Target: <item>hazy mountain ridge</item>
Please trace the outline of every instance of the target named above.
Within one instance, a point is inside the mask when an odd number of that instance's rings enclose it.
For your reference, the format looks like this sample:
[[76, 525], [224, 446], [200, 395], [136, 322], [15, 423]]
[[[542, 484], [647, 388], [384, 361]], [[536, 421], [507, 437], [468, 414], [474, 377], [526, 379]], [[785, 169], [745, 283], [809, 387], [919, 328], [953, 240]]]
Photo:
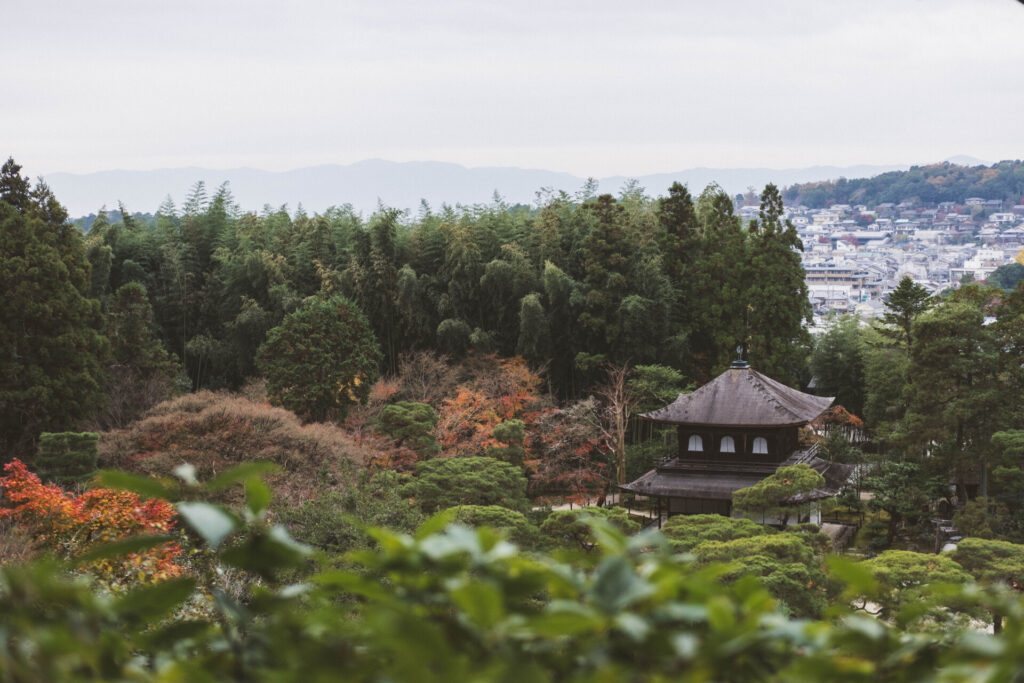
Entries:
[[[436, 208], [442, 203], [457, 204], [489, 203], [496, 191], [509, 203], [534, 203], [538, 191], [545, 187], [574, 194], [585, 184], [586, 178], [560, 172], [509, 167], [486, 167], [470, 168], [447, 162], [393, 162], [376, 159], [345, 165], [322, 165], [277, 172], [246, 168], [215, 170], [193, 167], [139, 171], [113, 170], [85, 174], [51, 173], [44, 178], [73, 216], [92, 214], [102, 206], [114, 209], [120, 200], [131, 211], [154, 212], [169, 194], [179, 206], [197, 180], [205, 181], [209, 194], [227, 180], [234, 196], [244, 210], [260, 210], [266, 203], [276, 208], [284, 203], [294, 210], [300, 203], [308, 211], [322, 211], [332, 205], [350, 204], [356, 209], [370, 214], [379, 204], [415, 211], [423, 198]], [[640, 176], [636, 178], [651, 196], [663, 195], [674, 180], [686, 184], [695, 195], [709, 183], [716, 182], [732, 195], [753, 187], [759, 191], [769, 181], [781, 186], [833, 178], [874, 176], [887, 171], [907, 169], [909, 165], [865, 166], [820, 166], [798, 169], [725, 169], [695, 168], [676, 172]], [[600, 192], [618, 193], [630, 176], [615, 176], [599, 179]]]

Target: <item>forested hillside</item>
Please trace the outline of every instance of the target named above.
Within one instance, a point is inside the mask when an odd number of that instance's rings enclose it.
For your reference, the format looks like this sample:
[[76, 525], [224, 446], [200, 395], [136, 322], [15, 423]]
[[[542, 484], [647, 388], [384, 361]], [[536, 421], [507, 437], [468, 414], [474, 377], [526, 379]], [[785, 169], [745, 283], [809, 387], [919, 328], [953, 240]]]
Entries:
[[946, 202], [961, 204], [968, 197], [1002, 200], [1010, 205], [1020, 204], [1024, 195], [1024, 161], [1001, 161], [991, 166], [961, 166], [947, 162], [913, 167], [906, 171], [892, 171], [869, 178], [834, 180], [793, 185], [784, 189], [783, 196], [786, 202], [795, 205], [801, 204], [811, 208], [822, 208], [835, 204], [866, 205], [870, 208], [886, 202], [898, 203], [909, 200], [927, 204]]
[[[0, 283], [9, 296], [0, 323], [0, 679], [291, 679], [296, 673], [361, 680], [592, 680], [650, 676], [699, 680], [965, 680], [1012, 680], [1024, 631], [1024, 456], [1024, 292], [971, 283], [938, 298], [906, 277], [886, 300], [884, 317], [870, 325], [839, 317], [814, 341], [803, 327], [809, 310], [797, 236], [774, 185], [764, 188], [758, 219], [743, 226], [726, 194], [713, 185], [695, 199], [679, 184], [656, 202], [632, 185], [619, 196], [549, 194], [536, 206], [423, 207], [415, 218], [383, 207], [367, 219], [344, 207], [313, 215], [281, 209], [241, 213], [225, 185], [210, 196], [200, 183], [180, 211], [167, 202], [150, 221], [122, 209], [118, 222], [101, 212], [83, 235], [43, 183], [32, 187], [12, 159], [0, 171]], [[738, 349], [758, 370], [797, 385], [813, 375], [816, 391], [840, 402], [792, 437], [826, 465], [852, 474], [836, 497], [820, 502], [803, 497], [826, 481], [806, 463], [782, 467], [755, 484], [732, 492], [733, 516], [661, 514], [662, 506], [619, 489], [677, 451], [674, 428], [635, 419], [720, 373]], [[804, 522], [813, 506], [845, 535]], [[952, 527], [967, 536], [950, 552], [937, 552]], [[847, 544], [855, 561], [835, 556]]]
[[508, 206], [499, 199], [486, 206], [432, 208], [424, 204], [414, 218], [384, 207], [366, 219], [344, 205], [316, 215], [271, 208], [257, 214], [239, 212], [226, 185], [209, 194], [200, 183], [180, 209], [166, 203], [148, 223], [127, 215], [117, 222], [100, 213], [84, 237], [92, 272], [90, 295], [109, 308], [120, 288], [133, 281], [145, 286], [157, 332], [165, 347], [183, 361], [192, 388], [236, 387], [255, 371], [255, 353], [267, 333], [307, 298], [318, 293], [347, 295], [366, 314], [383, 352], [382, 372], [395, 373], [401, 352], [431, 348], [456, 358], [469, 349], [524, 357], [536, 367], [544, 367], [552, 390], [569, 397], [586, 391], [601, 363], [665, 363], [703, 381], [725, 366], [741, 344], [759, 368], [793, 383], [801, 379], [800, 361], [810, 342], [801, 324], [808, 313], [796, 232], [781, 221], [782, 198], [771, 186], [765, 194], [763, 219], [744, 226], [734, 214], [732, 200], [716, 186], [708, 187], [695, 201], [684, 186], [673, 185], [666, 198], [655, 202], [634, 186], [617, 196], [549, 194], [536, 207]]

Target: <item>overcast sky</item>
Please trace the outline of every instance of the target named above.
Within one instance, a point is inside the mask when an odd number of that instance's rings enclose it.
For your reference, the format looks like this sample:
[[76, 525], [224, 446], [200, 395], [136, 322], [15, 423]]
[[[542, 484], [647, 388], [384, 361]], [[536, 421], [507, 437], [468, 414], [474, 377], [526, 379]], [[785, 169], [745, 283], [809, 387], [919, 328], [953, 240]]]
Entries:
[[28, 174], [194, 166], [278, 170], [371, 158], [450, 161], [470, 166], [513, 166], [566, 171], [582, 176], [641, 175], [687, 168], [922, 163], [962, 154], [993, 160], [1024, 157], [1024, 6], [1014, 0], [731, 0], [715, 3], [690, 0], [577, 1], [376, 0], [372, 2], [249, 0], [237, 2], [0, 0], [0, 155], [13, 155]]

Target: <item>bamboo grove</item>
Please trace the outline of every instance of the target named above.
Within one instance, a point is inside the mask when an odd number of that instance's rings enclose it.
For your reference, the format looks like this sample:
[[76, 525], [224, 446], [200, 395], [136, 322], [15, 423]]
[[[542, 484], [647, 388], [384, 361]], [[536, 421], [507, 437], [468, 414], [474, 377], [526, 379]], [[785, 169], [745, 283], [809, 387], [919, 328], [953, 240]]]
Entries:
[[775, 186], [765, 188], [760, 218], [745, 226], [733, 212], [733, 200], [717, 186], [709, 186], [695, 200], [684, 185], [674, 184], [663, 198], [653, 200], [636, 184], [627, 184], [618, 196], [599, 195], [588, 185], [574, 196], [542, 190], [535, 206], [507, 205], [496, 193], [492, 204], [433, 208], [423, 202], [416, 215], [382, 206], [367, 219], [345, 204], [317, 214], [267, 207], [255, 214], [240, 211], [225, 183], [210, 196], [202, 183], [196, 183], [180, 210], [168, 199], [150, 222], [133, 217], [122, 207], [123, 220], [112, 224], [102, 211], [86, 233], [86, 251], [92, 267], [91, 296], [109, 305], [114, 292], [129, 281], [144, 284], [152, 305], [154, 324], [166, 349], [182, 359], [191, 388], [234, 388], [255, 372], [255, 352], [269, 331], [307, 297], [322, 291], [344, 294], [358, 304], [370, 321], [383, 353], [383, 373], [395, 372], [402, 351], [431, 348], [455, 358], [469, 349], [521, 356], [545, 372], [551, 392], [566, 399], [587, 392], [604, 363], [660, 363], [679, 368], [693, 381], [703, 382], [727, 365], [740, 345], [759, 369], [792, 382], [799, 381], [810, 340], [801, 324], [809, 312], [795, 230], [782, 219], [782, 200]]

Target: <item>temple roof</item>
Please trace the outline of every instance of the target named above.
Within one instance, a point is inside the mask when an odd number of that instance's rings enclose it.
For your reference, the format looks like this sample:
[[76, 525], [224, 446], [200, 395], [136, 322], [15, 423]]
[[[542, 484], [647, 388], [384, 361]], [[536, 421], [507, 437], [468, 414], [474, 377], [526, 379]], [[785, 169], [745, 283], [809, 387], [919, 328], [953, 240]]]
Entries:
[[720, 473], [716, 472], [698, 473], [664, 471], [653, 469], [632, 482], [618, 487], [623, 490], [646, 496], [731, 500], [734, 491], [752, 486], [765, 478], [765, 474]]
[[739, 426], [754, 427], [803, 425], [816, 418], [830, 406], [835, 397], [821, 397], [803, 393], [782, 384], [748, 367], [734, 366], [692, 393], [679, 396], [674, 402], [663, 408], [643, 414], [644, 418], [667, 423], [712, 426]]

